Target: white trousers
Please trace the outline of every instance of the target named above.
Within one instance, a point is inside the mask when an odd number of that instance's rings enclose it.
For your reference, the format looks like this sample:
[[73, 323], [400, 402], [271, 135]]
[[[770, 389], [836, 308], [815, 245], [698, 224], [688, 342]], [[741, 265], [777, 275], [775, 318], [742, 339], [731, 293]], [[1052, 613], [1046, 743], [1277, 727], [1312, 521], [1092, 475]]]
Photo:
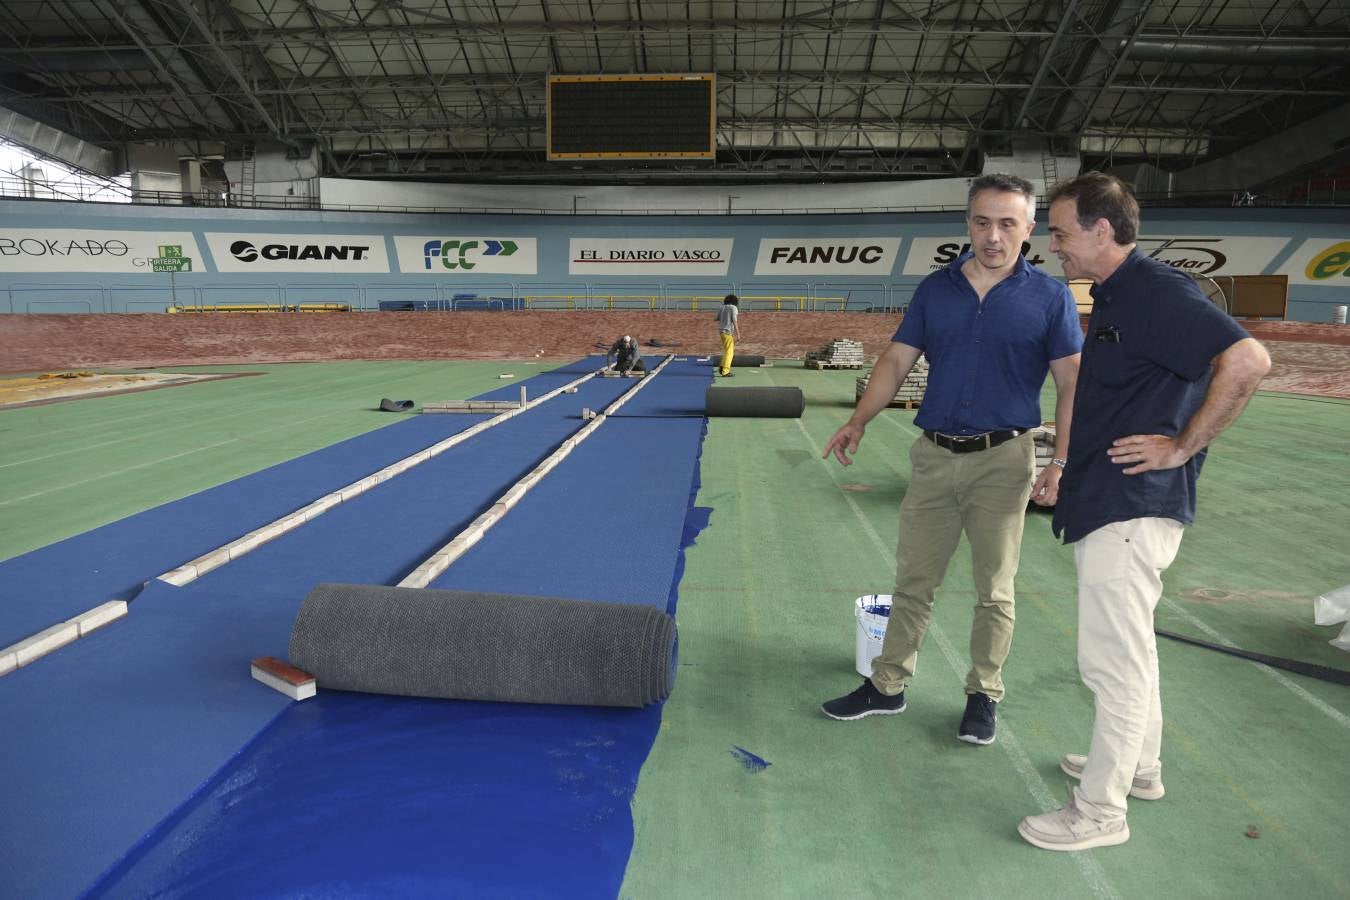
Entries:
[[1098, 821], [1124, 818], [1133, 777], [1161, 777], [1162, 712], [1153, 614], [1162, 594], [1162, 573], [1175, 559], [1185, 526], [1175, 520], [1149, 517], [1108, 524], [1073, 544], [1078, 577], [1078, 661], [1081, 677], [1095, 697], [1095, 718], [1087, 762], [1076, 793], [1077, 806]]

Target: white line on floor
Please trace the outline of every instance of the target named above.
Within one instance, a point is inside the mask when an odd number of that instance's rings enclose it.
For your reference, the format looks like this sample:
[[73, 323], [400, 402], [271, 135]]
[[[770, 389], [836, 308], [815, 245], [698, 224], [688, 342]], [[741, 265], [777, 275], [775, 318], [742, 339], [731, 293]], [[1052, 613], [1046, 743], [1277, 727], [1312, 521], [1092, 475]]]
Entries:
[[[1004, 723], [999, 725], [999, 745], [1003, 748], [1033, 798], [1044, 812], [1057, 808], [1063, 804], [1054, 798], [1053, 792], [1035, 769], [1010, 728]], [[1119, 895], [1111, 884], [1103, 868], [1089, 850], [1069, 854], [1095, 897], [1118, 900]], [[850, 494], [842, 492], [843, 497], [863, 527], [870, 540], [883, 558], [889, 563], [894, 564], [894, 552], [878, 534]], [[929, 627], [927, 634], [934, 638], [954, 673], [961, 679], [964, 674], [964, 667], [956, 651], [935, 621]], [[798, 418], [796, 423], [817, 457], [827, 468], [831, 480], [836, 480], [833, 465], [829, 459], [820, 459], [822, 451]]]
[[284, 428], [292, 428], [296, 425], [347, 412], [347, 410], [335, 410], [330, 412], [297, 420], [292, 418], [283, 425], [267, 428], [252, 430], [249, 434], [234, 437], [221, 441], [187, 450], [88, 478], [74, 481], [68, 481], [40, 491], [0, 501], [0, 507], [8, 506], [28, 500], [77, 487], [82, 485], [120, 476], [130, 472], [159, 465], [175, 459], [235, 443], [254, 440], [257, 435]]
[[[1313, 695], [1300, 685], [1278, 670], [1266, 665], [1252, 661], [1253, 665], [1284, 687], [1343, 727], [1350, 729], [1350, 718]], [[1165, 596], [1160, 601], [1167, 609], [1179, 615], [1189, 623], [1206, 634], [1216, 643], [1236, 648], [1236, 644], [1225, 636], [1212, 628], [1174, 601]]]

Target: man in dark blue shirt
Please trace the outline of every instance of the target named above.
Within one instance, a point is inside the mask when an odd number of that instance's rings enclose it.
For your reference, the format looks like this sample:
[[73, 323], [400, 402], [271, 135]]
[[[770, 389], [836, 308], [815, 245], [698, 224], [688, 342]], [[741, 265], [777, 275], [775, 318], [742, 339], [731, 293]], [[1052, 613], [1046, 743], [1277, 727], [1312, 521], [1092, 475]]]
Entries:
[[1066, 754], [1060, 768], [1081, 780], [1064, 808], [1023, 819], [1018, 831], [1029, 843], [1051, 850], [1077, 850], [1120, 844], [1129, 839], [1125, 798], [1158, 799], [1164, 795], [1160, 763], [1162, 723], [1153, 615], [1162, 591], [1161, 574], [1176, 557], [1184, 526], [1195, 519], [1196, 484], [1208, 445], [1235, 420], [1271, 365], [1266, 351], [1227, 315], [1212, 305], [1187, 276], [1139, 253], [1135, 246], [1139, 223], [1138, 205], [1123, 182], [1095, 171], [1056, 185], [1049, 193], [1052, 246], [1069, 278], [1091, 278], [1093, 307], [1081, 360], [1070, 435], [1072, 451], [1063, 474], [1053, 528], [1073, 547], [1078, 576], [1078, 664], [1083, 680], [1096, 697], [1094, 727], [1088, 754]]
[[[1065, 285], [1026, 263], [1020, 250], [1034, 228], [1035, 198], [1031, 183], [1013, 176], [989, 175], [975, 179], [969, 191], [967, 220], [972, 250], [921, 281], [891, 345], [878, 361], [851, 418], [830, 440], [823, 453], [849, 466], [870, 421], [889, 404], [921, 353], [929, 359], [928, 386], [915, 421], [924, 433], [910, 448], [912, 475], [901, 505], [896, 583], [885, 639], [868, 679], [852, 693], [822, 704], [823, 713], [838, 720], [903, 712], [906, 692], [931, 615], [934, 596], [964, 530], [970, 543], [977, 599], [970, 641], [971, 665], [965, 684], [967, 701], [957, 738], [976, 745], [993, 743], [996, 729], [995, 703], [1004, 698], [1002, 667], [1010, 650], [1014, 617], [1014, 578], [1018, 565], [1028, 495], [1043, 506], [1055, 504], [1062, 463], [1068, 454], [1073, 392], [1082, 335], [1074, 301]], [[1031, 429], [1041, 423], [1040, 392], [1049, 371], [1057, 386], [1055, 462], [1035, 479]]]

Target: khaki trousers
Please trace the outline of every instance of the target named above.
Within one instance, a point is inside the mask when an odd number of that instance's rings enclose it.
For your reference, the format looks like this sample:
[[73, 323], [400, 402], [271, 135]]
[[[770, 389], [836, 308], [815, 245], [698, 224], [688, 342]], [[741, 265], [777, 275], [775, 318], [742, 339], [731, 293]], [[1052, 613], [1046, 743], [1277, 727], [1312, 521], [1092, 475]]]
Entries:
[[1098, 821], [1123, 818], [1133, 777], [1160, 778], [1162, 720], [1154, 613], [1162, 593], [1161, 575], [1178, 553], [1184, 526], [1173, 519], [1146, 517], [1109, 524], [1086, 535], [1073, 545], [1078, 577], [1078, 665], [1084, 682], [1094, 694], [1095, 712], [1092, 738], [1080, 784], [1075, 789], [1078, 806]]
[[1029, 433], [987, 450], [957, 454], [940, 447], [921, 435], [910, 448], [912, 476], [901, 505], [896, 582], [886, 634], [880, 655], [874, 660], [871, 679], [876, 689], [890, 696], [902, 692], [915, 672], [918, 652], [931, 619], [934, 593], [941, 584], [963, 530], [969, 540], [977, 598], [970, 640], [971, 668], [966, 678], [966, 693], [983, 692], [997, 702], [1005, 695], [1001, 671], [1010, 649], [1014, 624], [1014, 578], [1018, 565], [1027, 504], [1034, 476], [1034, 446]]
[[722, 352], [719, 371], [724, 376], [731, 373], [732, 361], [734, 354], [734, 334], [726, 332], [721, 332], [720, 337]]

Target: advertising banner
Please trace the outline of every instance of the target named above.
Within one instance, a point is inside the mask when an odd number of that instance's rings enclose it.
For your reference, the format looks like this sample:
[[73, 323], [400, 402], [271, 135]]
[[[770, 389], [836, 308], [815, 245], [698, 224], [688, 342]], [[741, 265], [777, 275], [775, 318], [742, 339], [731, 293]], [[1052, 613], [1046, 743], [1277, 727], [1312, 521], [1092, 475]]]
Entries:
[[1139, 251], [1180, 270], [1209, 276], [1222, 275], [1261, 275], [1274, 259], [1289, 244], [1289, 239], [1284, 237], [1215, 236], [1211, 235], [1158, 237], [1147, 235], [1140, 237], [1138, 243]]
[[[1248, 275], [1263, 274], [1265, 269], [1289, 243], [1285, 237], [1264, 237], [1200, 235], [1196, 236], [1140, 236], [1137, 243], [1139, 251], [1180, 270], [1207, 275]], [[948, 263], [969, 249], [969, 238], [963, 235], [946, 237], [919, 237], [911, 242], [903, 270], [905, 275], [924, 275]], [[1033, 234], [1022, 250], [1029, 263], [1045, 268], [1046, 273], [1063, 278], [1062, 267], [1057, 257], [1049, 251], [1050, 239], [1049, 234]]]
[[733, 244], [732, 238], [660, 238], [650, 239], [572, 238], [569, 243], [569, 274], [664, 276], [725, 276], [728, 272]]
[[201, 257], [192, 232], [116, 230], [0, 228], [0, 273], [116, 273], [129, 274], [148, 273], [154, 270], [153, 260], [162, 258], [161, 248], [177, 248], [180, 265], [176, 272], [202, 271]]
[[900, 237], [846, 237], [840, 238], [797, 239], [761, 239], [754, 275], [890, 275], [897, 258], [900, 241]]
[[218, 271], [225, 273], [387, 273], [389, 269], [384, 237], [379, 235], [316, 234], [207, 233], [205, 237]]
[[[967, 235], [944, 237], [917, 237], [912, 240], [904, 263], [903, 274], [913, 276], [926, 275], [944, 266], [970, 250], [970, 243]], [[1048, 273], [1062, 278], [1062, 271], [1057, 259], [1049, 251], [1049, 236], [1033, 235], [1029, 242], [1023, 244], [1022, 251], [1028, 262], [1039, 267], [1045, 267]]]
[[1308, 239], [1302, 243], [1276, 273], [1288, 275], [1290, 285], [1318, 285], [1350, 289], [1350, 231], [1341, 237]]
[[506, 237], [499, 235], [460, 234], [432, 236], [395, 236], [399, 272], [437, 275], [538, 274], [537, 239], [532, 237]]

